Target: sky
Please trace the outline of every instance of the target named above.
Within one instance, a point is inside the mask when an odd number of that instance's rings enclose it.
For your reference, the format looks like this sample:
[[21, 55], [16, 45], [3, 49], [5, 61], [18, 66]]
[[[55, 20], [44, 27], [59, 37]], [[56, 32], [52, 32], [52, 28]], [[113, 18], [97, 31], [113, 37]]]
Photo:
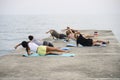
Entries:
[[120, 14], [120, 0], [0, 0], [0, 13], [1, 15], [10, 14]]

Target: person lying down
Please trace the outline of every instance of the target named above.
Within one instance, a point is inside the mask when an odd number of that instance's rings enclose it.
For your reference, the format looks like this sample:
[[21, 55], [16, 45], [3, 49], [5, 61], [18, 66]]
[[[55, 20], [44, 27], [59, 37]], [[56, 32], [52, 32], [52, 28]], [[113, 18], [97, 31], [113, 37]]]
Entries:
[[44, 56], [48, 54], [57, 54], [68, 53], [69, 51], [59, 49], [59, 48], [47, 46], [39, 46], [32, 42], [28, 42], [24, 41], [20, 44], [26, 49], [26, 51], [28, 55], [33, 54], [31, 53], [32, 51], [38, 53], [40, 55]]
[[102, 46], [102, 44], [109, 44], [109, 41], [98, 40], [94, 40], [89, 38], [82, 37], [84, 36], [81, 34], [80, 35], [80, 31], [76, 37], [76, 44], [78, 47], [78, 43], [79, 44], [83, 46]]

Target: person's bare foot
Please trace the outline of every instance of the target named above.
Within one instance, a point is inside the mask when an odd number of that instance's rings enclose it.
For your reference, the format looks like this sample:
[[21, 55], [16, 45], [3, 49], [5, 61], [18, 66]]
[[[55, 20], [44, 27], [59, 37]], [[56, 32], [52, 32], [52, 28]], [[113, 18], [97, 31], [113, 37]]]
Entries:
[[66, 51], [64, 52], [69, 53], [71, 51]]
[[109, 44], [111, 42], [108, 41], [105, 43]]

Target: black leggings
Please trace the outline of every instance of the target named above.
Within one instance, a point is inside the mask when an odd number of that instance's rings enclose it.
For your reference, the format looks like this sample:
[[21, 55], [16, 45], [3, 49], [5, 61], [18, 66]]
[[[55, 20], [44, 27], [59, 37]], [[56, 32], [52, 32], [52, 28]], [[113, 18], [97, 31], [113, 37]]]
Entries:
[[51, 43], [46, 41], [45, 41], [44, 40], [43, 45], [53, 47], [55, 46]]

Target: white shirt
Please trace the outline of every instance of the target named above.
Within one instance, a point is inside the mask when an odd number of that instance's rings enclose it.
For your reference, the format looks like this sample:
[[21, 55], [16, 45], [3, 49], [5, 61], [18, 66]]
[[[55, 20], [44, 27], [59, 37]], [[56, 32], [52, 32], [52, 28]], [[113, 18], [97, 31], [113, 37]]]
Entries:
[[38, 47], [38, 45], [33, 42], [29, 42], [28, 45], [31, 51], [36, 52]]
[[43, 41], [41, 40], [42, 41], [35, 39], [34, 39], [31, 41], [40, 46], [41, 45], [43, 45]]

